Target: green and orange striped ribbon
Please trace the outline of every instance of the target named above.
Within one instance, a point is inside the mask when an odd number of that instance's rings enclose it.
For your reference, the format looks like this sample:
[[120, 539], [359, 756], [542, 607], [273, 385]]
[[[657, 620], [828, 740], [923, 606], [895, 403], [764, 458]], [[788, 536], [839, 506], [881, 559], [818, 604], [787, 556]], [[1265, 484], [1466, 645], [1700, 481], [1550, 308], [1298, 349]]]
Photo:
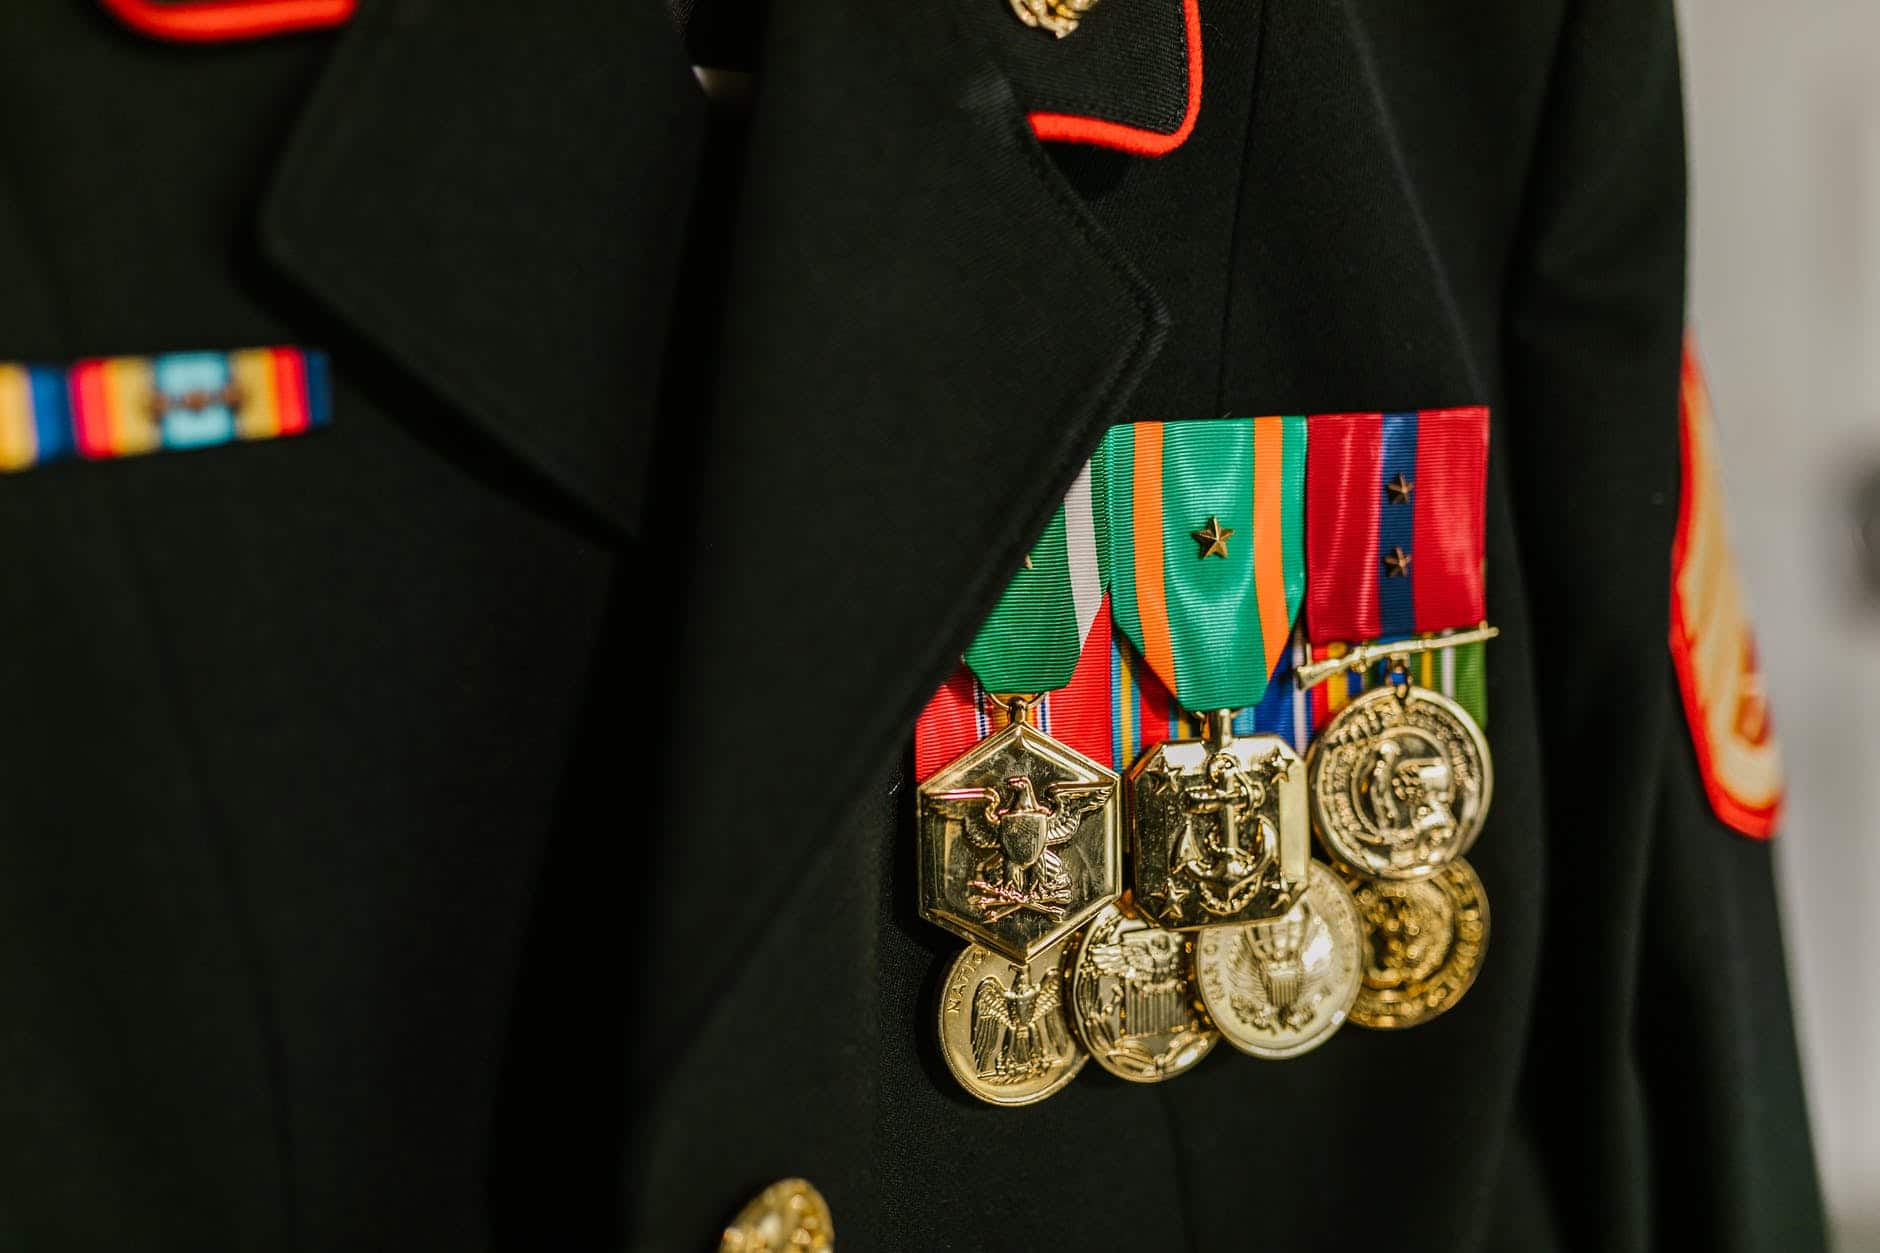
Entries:
[[[1304, 489], [1307, 425], [1303, 415], [1133, 424], [1113, 428], [1100, 451], [1106, 467], [1100, 478], [1109, 534], [1113, 618], [1185, 710], [1242, 709], [1258, 702], [1289, 640], [1304, 590]], [[1225, 554], [1207, 555], [1211, 545], [1194, 537], [1213, 523], [1226, 533]]]

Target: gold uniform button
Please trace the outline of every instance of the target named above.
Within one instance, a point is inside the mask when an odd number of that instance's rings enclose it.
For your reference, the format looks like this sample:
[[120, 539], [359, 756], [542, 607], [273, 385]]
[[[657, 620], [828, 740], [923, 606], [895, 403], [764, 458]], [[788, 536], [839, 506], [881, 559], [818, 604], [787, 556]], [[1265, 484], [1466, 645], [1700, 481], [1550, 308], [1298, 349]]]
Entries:
[[723, 1234], [719, 1253], [832, 1253], [834, 1246], [833, 1221], [827, 1201], [808, 1180], [792, 1177], [772, 1184], [743, 1208]]

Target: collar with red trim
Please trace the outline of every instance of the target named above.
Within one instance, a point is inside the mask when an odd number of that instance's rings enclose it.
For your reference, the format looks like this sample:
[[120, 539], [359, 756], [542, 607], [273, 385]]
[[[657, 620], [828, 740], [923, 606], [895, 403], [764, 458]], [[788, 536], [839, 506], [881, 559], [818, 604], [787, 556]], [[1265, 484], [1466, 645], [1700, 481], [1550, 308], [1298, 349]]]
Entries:
[[1099, 0], [1083, 13], [1075, 29], [1061, 37], [1021, 21], [1008, 0], [968, 0], [980, 30], [1007, 72], [1039, 139], [1101, 146], [1140, 156], [1163, 156], [1179, 147], [1192, 132], [1202, 103], [1203, 63], [1198, 0]]
[[254, 39], [339, 26], [352, 18], [358, 0], [99, 0], [103, 7], [130, 29], [147, 36], [174, 42], [223, 42]]

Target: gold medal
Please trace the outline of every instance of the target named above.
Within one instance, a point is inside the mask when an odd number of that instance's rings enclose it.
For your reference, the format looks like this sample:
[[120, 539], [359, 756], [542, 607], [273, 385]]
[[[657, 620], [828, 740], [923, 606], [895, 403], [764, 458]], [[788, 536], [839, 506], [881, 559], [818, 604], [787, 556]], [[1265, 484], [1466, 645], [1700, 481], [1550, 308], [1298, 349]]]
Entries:
[[1306, 890], [1284, 917], [1273, 921], [1204, 930], [1196, 938], [1196, 972], [1204, 1007], [1228, 1043], [1251, 1055], [1268, 1059], [1292, 1058], [1319, 1046], [1343, 1024], [1359, 990], [1362, 963], [1361, 929], [1357, 907], [1338, 876], [1319, 862], [1311, 862]]
[[1067, 937], [1120, 894], [1122, 885], [1121, 809], [1117, 774], [1026, 723], [1024, 698], [1012, 700], [1012, 724], [982, 741], [920, 786], [917, 801], [921, 916], [1015, 962], [1025, 962]]
[[1457, 858], [1429, 877], [1414, 881], [1370, 880], [1346, 875], [1363, 924], [1363, 984], [1351, 1012], [1352, 1021], [1369, 1028], [1399, 1028], [1415, 1026], [1446, 1011], [1462, 997], [1477, 976], [1488, 940], [1489, 914], [1482, 882], [1465, 859]]
[[1031, 1104], [1055, 1094], [1073, 1079], [1089, 1058], [1073, 1036], [1065, 1004], [1064, 948], [1051, 948], [1026, 961], [1011, 961], [985, 947], [971, 944], [954, 961], [944, 982], [938, 1019], [940, 1050], [954, 1076], [971, 1094], [988, 1103], [1010, 1106]]
[[1161, 926], [1182, 929], [1250, 922], [1285, 915], [1304, 883], [1310, 850], [1303, 767], [1291, 746], [1275, 735], [1231, 736], [1231, 712], [1210, 713], [1208, 737], [1203, 740], [1172, 740], [1156, 745], [1128, 775], [1137, 907]]
[[1457, 703], [1438, 692], [1411, 686], [1398, 660], [1400, 682], [1371, 689], [1348, 704], [1322, 732], [1308, 753], [1306, 774], [1313, 826], [1333, 859], [1372, 879], [1409, 880], [1428, 877], [1468, 849], [1480, 833], [1492, 797], [1493, 769], [1487, 742], [1472, 717]]
[[1127, 1081], [1149, 1083], [1173, 1078], [1196, 1065], [1211, 1049], [1219, 1036], [1196, 1009], [1197, 995], [1193, 977], [1193, 940], [1185, 934], [1157, 927], [1121, 901], [1102, 910], [1077, 940], [1071, 968], [1071, 1020], [1086, 1050], [1105, 1070]]

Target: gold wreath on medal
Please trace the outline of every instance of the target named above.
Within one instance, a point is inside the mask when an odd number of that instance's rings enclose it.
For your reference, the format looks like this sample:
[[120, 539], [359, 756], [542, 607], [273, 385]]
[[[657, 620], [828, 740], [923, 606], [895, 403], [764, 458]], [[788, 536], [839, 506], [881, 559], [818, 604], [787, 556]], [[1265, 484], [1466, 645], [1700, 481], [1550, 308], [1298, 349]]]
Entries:
[[1489, 911], [1483, 884], [1466, 859], [1458, 857], [1424, 880], [1347, 879], [1363, 923], [1363, 983], [1351, 1012], [1351, 1020], [1364, 1027], [1388, 1029], [1415, 1026], [1447, 1011], [1468, 991], [1481, 967], [1488, 939]]
[[1476, 631], [1398, 644], [1366, 646], [1339, 660], [1301, 669], [1298, 683], [1304, 688], [1347, 665], [1355, 668], [1381, 654], [1389, 658], [1391, 682], [1368, 691], [1345, 707], [1320, 734], [1307, 755], [1307, 785], [1313, 826], [1333, 858], [1365, 876], [1403, 881], [1427, 877], [1469, 849], [1481, 831], [1493, 795], [1492, 759], [1483, 733], [1466, 710], [1442, 693], [1417, 687], [1409, 681], [1407, 654], [1493, 637], [1494, 627]]

